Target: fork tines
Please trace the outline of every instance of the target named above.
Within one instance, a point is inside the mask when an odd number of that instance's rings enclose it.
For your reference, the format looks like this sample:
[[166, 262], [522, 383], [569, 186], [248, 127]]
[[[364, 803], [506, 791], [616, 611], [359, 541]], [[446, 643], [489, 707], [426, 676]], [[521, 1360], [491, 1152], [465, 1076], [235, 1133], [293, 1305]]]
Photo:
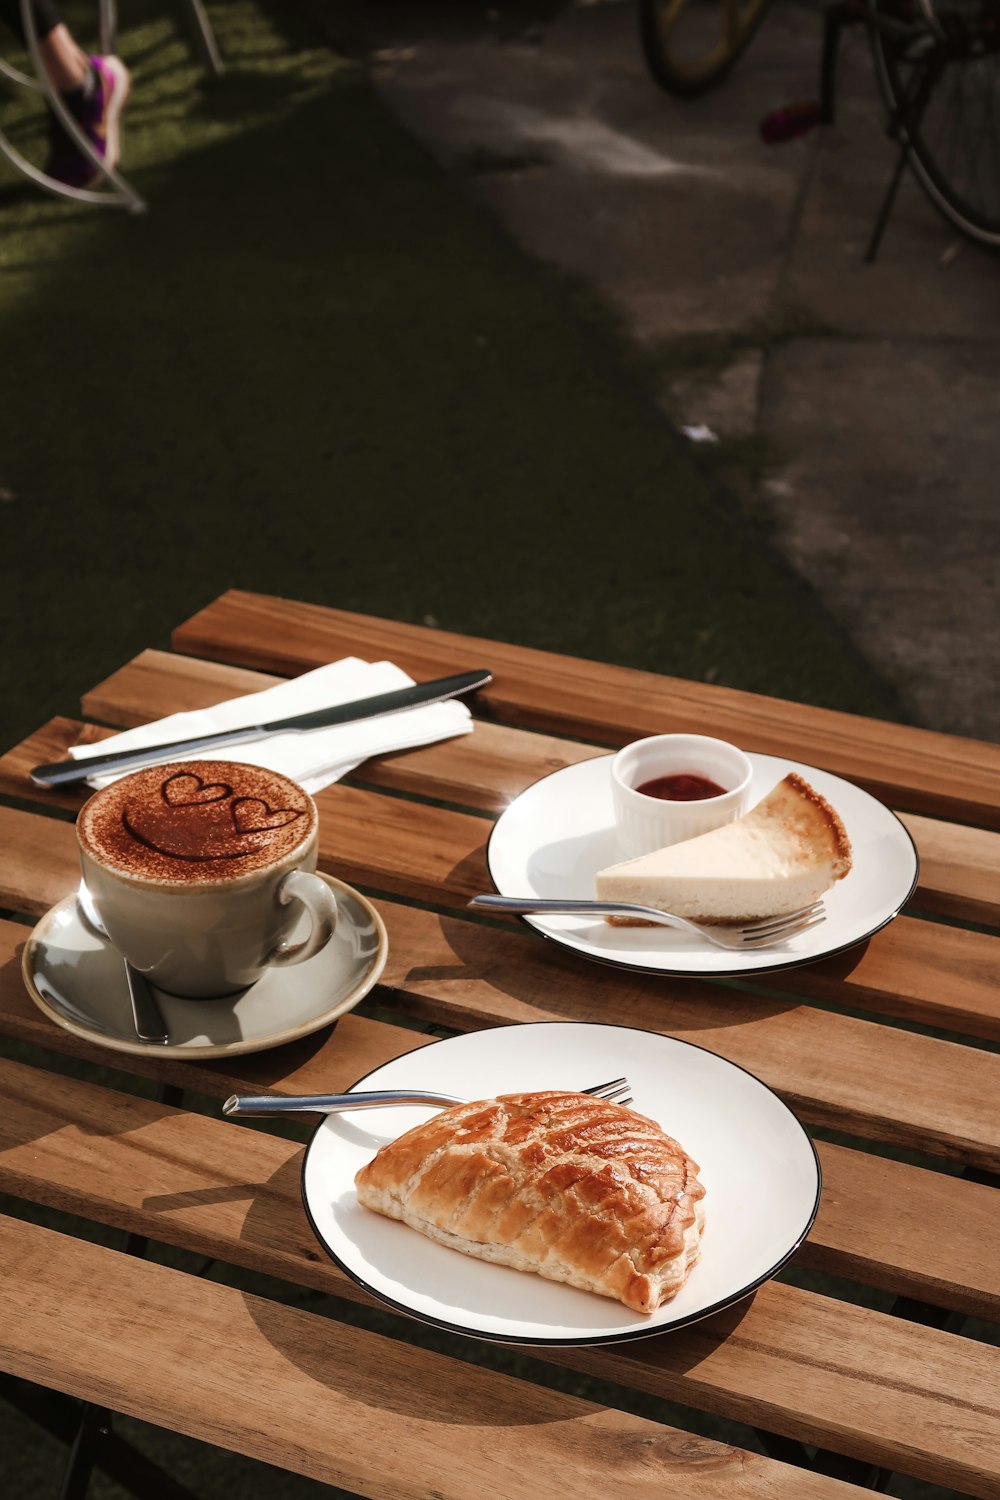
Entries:
[[592, 1096], [625, 1105], [631, 1104], [632, 1100], [629, 1081], [625, 1076], [602, 1084], [587, 1088], [581, 1091]]
[[769, 946], [782, 939], [808, 930], [825, 919], [825, 908], [821, 899], [800, 909], [775, 917], [752, 923], [735, 930], [734, 934], [747, 946]]

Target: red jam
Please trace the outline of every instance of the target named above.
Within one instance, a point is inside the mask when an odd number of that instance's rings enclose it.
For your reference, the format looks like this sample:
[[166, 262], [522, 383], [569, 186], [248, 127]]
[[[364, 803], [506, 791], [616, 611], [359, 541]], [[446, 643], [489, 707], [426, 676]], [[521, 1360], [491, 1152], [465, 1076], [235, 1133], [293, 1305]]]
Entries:
[[702, 800], [724, 795], [727, 790], [710, 779], [694, 773], [676, 773], [650, 779], [638, 785], [635, 790], [644, 795], [662, 800], [683, 801]]

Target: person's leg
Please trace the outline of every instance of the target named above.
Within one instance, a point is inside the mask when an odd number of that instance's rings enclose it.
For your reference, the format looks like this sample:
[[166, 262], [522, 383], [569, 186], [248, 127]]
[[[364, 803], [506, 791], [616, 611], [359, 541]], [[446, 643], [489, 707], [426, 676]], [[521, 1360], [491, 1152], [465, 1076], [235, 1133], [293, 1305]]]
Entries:
[[[75, 49], [80, 51], [61, 22], [53, 0], [31, 0], [31, 18], [34, 22], [34, 32], [41, 43], [59, 27]], [[24, 40], [24, 25], [21, 20], [21, 0], [0, 0], [0, 20], [20, 41]], [[60, 54], [67, 55], [66, 49], [58, 41], [54, 46]]]
[[[115, 168], [120, 158], [120, 117], [130, 89], [129, 73], [120, 59], [114, 56], [84, 56], [86, 75], [82, 83], [61, 93], [61, 97], [90, 144], [107, 167]], [[51, 134], [51, 146], [45, 169], [49, 175], [68, 186], [85, 187], [99, 180], [101, 175], [89, 157], [84, 155], [53, 114]]]
[[[86, 89], [91, 81], [93, 72], [89, 58], [76, 42], [68, 28], [62, 21], [52, 0], [32, 0], [31, 11], [39, 53], [49, 81], [60, 94], [68, 94], [77, 89]], [[0, 19], [23, 43], [25, 39], [20, 0], [0, 0]]]
[[[77, 44], [66, 26], [61, 20], [52, 0], [32, 0], [32, 14], [40, 55], [49, 79], [58, 92], [65, 93], [85, 85], [90, 69], [88, 57]], [[3, 0], [0, 13], [8, 26], [23, 39], [23, 28], [20, 0]]]
[[[120, 114], [129, 91], [129, 74], [118, 57], [87, 56], [58, 16], [53, 0], [32, 0], [32, 14], [37, 29], [40, 56], [47, 76], [91, 144], [108, 167], [116, 167], [120, 154]], [[69, 186], [86, 187], [100, 179], [99, 171], [53, 116], [50, 137], [50, 150], [45, 169], [51, 177]]]
[[75, 41], [64, 23], [58, 22], [43, 33], [39, 27], [38, 43], [40, 55], [50, 82], [59, 93], [66, 94], [75, 89], [85, 87], [92, 72], [89, 58]]
[[[102, 160], [110, 167], [116, 166], [120, 155], [120, 114], [129, 91], [129, 74], [117, 57], [87, 56], [61, 20], [53, 0], [32, 0], [32, 14], [40, 58], [48, 79]], [[44, 168], [49, 176], [70, 186], [86, 187], [101, 175], [90, 159], [81, 152], [53, 113], [50, 126], [50, 152]], [[0, 20], [23, 41], [24, 33], [20, 0], [0, 0]]]

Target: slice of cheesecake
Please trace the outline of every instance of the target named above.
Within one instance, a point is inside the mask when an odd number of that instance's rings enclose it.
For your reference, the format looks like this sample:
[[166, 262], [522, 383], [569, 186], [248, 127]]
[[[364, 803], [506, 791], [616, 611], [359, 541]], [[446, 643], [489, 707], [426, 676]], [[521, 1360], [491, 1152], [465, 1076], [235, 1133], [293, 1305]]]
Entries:
[[[637, 903], [708, 923], [740, 923], [785, 914], [813, 902], [851, 869], [851, 846], [840, 818], [827, 801], [795, 773], [790, 773], [759, 803], [740, 819], [706, 834], [602, 870], [595, 876], [598, 900]], [[644, 925], [636, 919], [609, 917], [616, 925]]]

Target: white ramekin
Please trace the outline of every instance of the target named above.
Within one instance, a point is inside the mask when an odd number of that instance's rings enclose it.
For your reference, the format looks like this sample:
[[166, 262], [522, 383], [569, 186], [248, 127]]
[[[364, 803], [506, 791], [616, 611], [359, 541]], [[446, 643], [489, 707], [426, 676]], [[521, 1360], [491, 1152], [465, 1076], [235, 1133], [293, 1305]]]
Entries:
[[[735, 820], [748, 810], [752, 767], [747, 755], [726, 741], [694, 734], [664, 734], [632, 742], [617, 753], [611, 763], [613, 805], [622, 856], [632, 858], [692, 838]], [[654, 778], [681, 773], [702, 775], [725, 789], [724, 794], [696, 801], [669, 801], [639, 793], [635, 786]]]

